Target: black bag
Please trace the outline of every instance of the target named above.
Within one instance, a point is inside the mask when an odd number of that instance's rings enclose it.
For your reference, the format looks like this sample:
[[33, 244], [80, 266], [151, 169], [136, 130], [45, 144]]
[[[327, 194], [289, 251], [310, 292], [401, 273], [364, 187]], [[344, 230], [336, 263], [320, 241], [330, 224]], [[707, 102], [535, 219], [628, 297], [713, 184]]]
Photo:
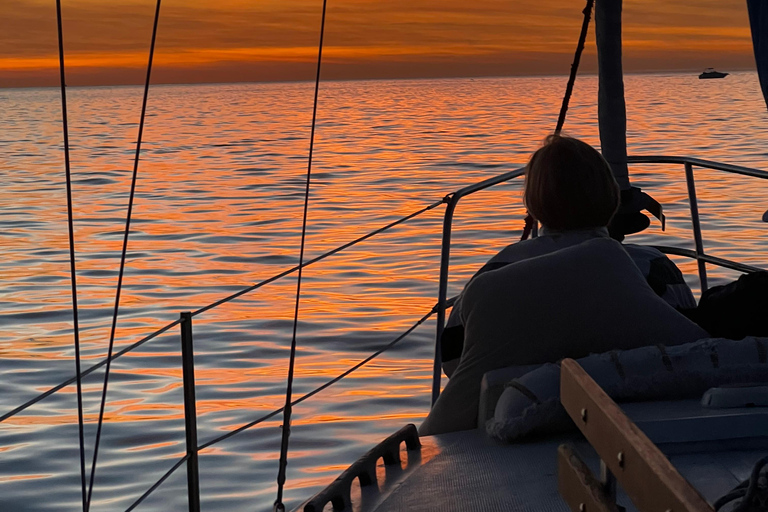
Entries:
[[738, 280], [727, 285], [712, 287], [704, 293], [692, 318], [713, 337], [718, 337], [739, 340], [747, 336], [768, 336], [768, 271], [760, 271], [742, 275]]

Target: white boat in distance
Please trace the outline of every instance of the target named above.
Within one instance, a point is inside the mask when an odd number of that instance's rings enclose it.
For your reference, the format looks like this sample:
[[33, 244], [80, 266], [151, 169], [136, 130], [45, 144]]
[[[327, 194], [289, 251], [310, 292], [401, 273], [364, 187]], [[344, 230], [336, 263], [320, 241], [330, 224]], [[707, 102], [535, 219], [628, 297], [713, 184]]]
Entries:
[[[299, 508], [307, 512], [325, 510], [386, 511], [403, 510], [596, 511], [615, 512], [626, 510], [670, 512], [728, 510], [768, 510], [768, 490], [761, 481], [761, 472], [768, 464], [768, 407], [764, 406], [768, 392], [768, 338], [749, 338], [736, 342], [709, 340], [694, 343], [684, 352], [648, 347], [656, 356], [647, 360], [663, 367], [668, 396], [660, 396], [658, 388], [637, 396], [641, 399], [619, 405], [620, 381], [630, 373], [628, 364], [614, 365], [621, 380], [595, 370], [602, 356], [563, 360], [553, 375], [552, 366], [500, 368], [484, 374], [477, 425], [481, 428], [419, 438], [415, 425], [405, 426], [354, 463], [334, 482]], [[453, 212], [463, 197], [522, 176], [522, 168], [465, 187], [411, 215], [271, 278], [242, 290], [193, 313], [182, 313], [178, 320], [127, 347], [3, 415], [0, 422], [14, 416], [176, 326], [181, 329], [186, 454], [127, 509], [134, 510], [180, 467], [186, 466], [189, 512], [200, 512], [198, 452], [282, 413], [282, 408], [202, 444], [198, 443], [192, 317], [353, 245], [432, 208], [446, 204], [437, 305], [416, 324], [385, 347], [317, 389], [289, 402], [288, 410], [345, 377], [397, 343], [435, 312], [437, 316], [436, 356], [434, 361], [433, 404], [440, 392], [440, 337], [451, 300], [446, 298]], [[616, 180], [629, 187], [627, 164], [674, 164], [684, 166], [696, 250], [660, 246], [657, 250], [697, 260], [702, 291], [707, 289], [707, 263], [746, 273], [763, 269], [708, 255], [704, 250], [696, 196], [694, 166], [768, 181], [768, 172], [682, 156], [627, 156], [621, 52], [621, 0], [597, 0], [598, 55], [600, 63], [600, 129], [602, 150], [609, 163], [626, 172]], [[487, 422], [500, 419], [502, 401], [506, 411], [514, 409], [503, 395], [524, 388], [520, 418], [529, 422], [512, 443], [502, 443], [486, 434]], [[85, 511], [90, 503], [90, 490], [86, 496], [85, 467], [82, 461], [82, 492]], [[690, 381], [695, 381], [704, 397], [691, 397]], [[286, 452], [290, 421], [286, 421], [284, 446]], [[756, 383], [750, 386], [733, 388], [733, 383]], [[281, 457], [282, 486], [286, 457]], [[279, 497], [274, 509], [285, 510]], [[592, 0], [585, 11], [587, 21]]]
[[[306, 512], [342, 510], [390, 512], [404, 510], [462, 511], [466, 510], [608, 512], [630, 511], [657, 512], [768, 511], [768, 337], [747, 337], [740, 341], [707, 339], [676, 347], [648, 347], [537, 366], [499, 368], [484, 374], [475, 429], [419, 437], [416, 426], [408, 425], [365, 454], [329, 486], [296, 509]], [[669, 247], [656, 247], [663, 252], [696, 258], [702, 291], [707, 289], [706, 264], [713, 264], [747, 273], [763, 270], [705, 254], [699, 219], [693, 169], [699, 167], [767, 180], [768, 172], [685, 157], [651, 156], [627, 157], [621, 54], [621, 1], [596, 0], [596, 14], [600, 88], [599, 99], [601, 148], [623, 190], [629, 187], [629, 176], [616, 171], [630, 164], [680, 164], [685, 170], [696, 251], [684, 251]], [[440, 391], [439, 345], [447, 306], [445, 284], [450, 248], [450, 225], [454, 206], [463, 196], [521, 175], [501, 176], [456, 192], [448, 205], [443, 240], [433, 400]], [[710, 68], [700, 75], [701, 79], [728, 76]], [[764, 6], [757, 1], [749, 5], [752, 15]], [[633, 375], [627, 370], [637, 362]], [[760, 31], [766, 37], [768, 26]]]

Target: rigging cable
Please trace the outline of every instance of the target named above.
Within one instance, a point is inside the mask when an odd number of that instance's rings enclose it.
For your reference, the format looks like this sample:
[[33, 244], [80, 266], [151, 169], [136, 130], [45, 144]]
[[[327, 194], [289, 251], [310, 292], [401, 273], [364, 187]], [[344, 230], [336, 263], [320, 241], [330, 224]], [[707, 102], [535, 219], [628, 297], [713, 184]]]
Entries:
[[135, 192], [145, 118], [156, 39], [161, 4], [161, 0], [157, 0], [150, 47], [140, 120], [139, 124], [130, 192], [129, 197], [117, 286], [114, 307], [102, 393], [90, 477], [85, 512], [89, 509], [91, 501], [94, 483], [100, 439], [102, 430], [113, 350], [122, 284], [123, 280], [131, 218]]
[[[303, 263], [304, 267], [319, 262], [348, 248], [354, 246], [375, 236], [437, 207], [446, 201], [447, 195], [444, 199], [437, 201], [401, 218], [311, 259]], [[242, 289], [235, 293], [192, 312], [193, 317], [233, 300], [245, 294], [265, 286], [297, 271], [299, 267], [295, 266]], [[0, 423], [1, 423], [18, 414], [76, 381], [76, 377], [71, 377], [66, 380], [38, 395], [10, 411], [0, 415]], [[115, 353], [110, 359], [112, 361], [138, 348], [179, 324], [181, 320], [177, 319]], [[108, 359], [104, 359], [80, 373], [81, 377], [85, 377], [107, 364]]]
[[[364, 359], [327, 382], [298, 398], [290, 404], [294, 406], [321, 392], [367, 364], [372, 360], [399, 343], [438, 311], [436, 305], [405, 331], [392, 341]], [[197, 447], [199, 452], [207, 448], [266, 421], [282, 412], [285, 408], [281, 407], [257, 419], [228, 432]], [[143, 494], [131, 505], [124, 512], [131, 512], [150, 495], [189, 458], [186, 454], [168, 470]]]
[[282, 501], [283, 495], [283, 490], [286, 478], [287, 455], [290, 432], [290, 424], [292, 409], [292, 391], [296, 354], [296, 342], [303, 264], [306, 236], [307, 219], [313, 154], [317, 113], [325, 23], [326, 16], [327, 0], [323, 0], [315, 84], [307, 170], [304, 201], [296, 295], [289, 364], [282, 428], [281, 447], [277, 480], [278, 487], [276, 500], [274, 504], [274, 511], [285, 512], [285, 507]]
[[61, 0], [56, 0], [58, 35], [58, 43], [63, 131], [67, 201], [69, 246], [70, 267], [73, 314], [74, 347], [75, 353], [77, 405], [78, 411], [78, 426], [82, 499], [84, 512], [87, 508], [86, 495], [85, 451], [84, 440], [84, 425], [82, 391], [81, 360], [80, 352], [79, 323], [77, 296], [75, 252], [73, 212], [71, 184], [71, 172], [69, 143], [65, 71], [61, 4]]
[[588, 0], [583, 12], [584, 17], [581, 30], [573, 62], [571, 66], [570, 74], [558, 119], [554, 134], [559, 135], [564, 124], [568, 108], [580, 62], [580, 59], [584, 48], [594, 2], [594, 0]]
[[[557, 122], [553, 135], [560, 135], [564, 124], [581, 58], [584, 48], [594, 2], [594, 0], [587, 0], [587, 4], [582, 12], [584, 16], [580, 34], [570, 73]], [[521, 237], [521, 241], [528, 239], [534, 227], [535, 221], [531, 214], [527, 211], [523, 232]]]

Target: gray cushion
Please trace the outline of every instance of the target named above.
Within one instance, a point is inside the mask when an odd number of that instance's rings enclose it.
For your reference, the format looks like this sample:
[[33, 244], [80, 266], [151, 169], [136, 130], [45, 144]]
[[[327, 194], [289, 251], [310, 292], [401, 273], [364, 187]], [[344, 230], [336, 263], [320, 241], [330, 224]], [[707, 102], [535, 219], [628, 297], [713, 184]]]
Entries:
[[[653, 346], [590, 356], [576, 360], [610, 397], [618, 401], [661, 400], [698, 398], [709, 388], [726, 384], [768, 382], [768, 363], [765, 356], [768, 346], [768, 339], [750, 337], [740, 341], [724, 339], [708, 339], [669, 348]], [[490, 436], [507, 441], [513, 441], [529, 434], [560, 430], [572, 426], [568, 416], [560, 404], [560, 370], [557, 364], [547, 364], [509, 382], [496, 406], [494, 416], [486, 422], [486, 430]]]

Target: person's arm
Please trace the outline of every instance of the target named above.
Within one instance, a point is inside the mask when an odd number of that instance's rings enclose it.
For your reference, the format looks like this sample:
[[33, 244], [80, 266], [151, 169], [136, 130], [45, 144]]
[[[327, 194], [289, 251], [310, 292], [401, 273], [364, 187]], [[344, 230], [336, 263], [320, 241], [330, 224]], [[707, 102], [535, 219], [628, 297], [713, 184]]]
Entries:
[[[441, 357], [442, 369], [446, 376], [450, 378], [453, 374], [459, 363], [464, 344], [464, 327], [461, 315], [461, 304], [464, 291], [457, 298], [453, 306], [440, 339], [441, 349]], [[495, 261], [491, 259], [473, 275], [467, 284], [467, 286], [477, 277], [483, 273], [501, 268], [509, 264], [511, 262]]]

